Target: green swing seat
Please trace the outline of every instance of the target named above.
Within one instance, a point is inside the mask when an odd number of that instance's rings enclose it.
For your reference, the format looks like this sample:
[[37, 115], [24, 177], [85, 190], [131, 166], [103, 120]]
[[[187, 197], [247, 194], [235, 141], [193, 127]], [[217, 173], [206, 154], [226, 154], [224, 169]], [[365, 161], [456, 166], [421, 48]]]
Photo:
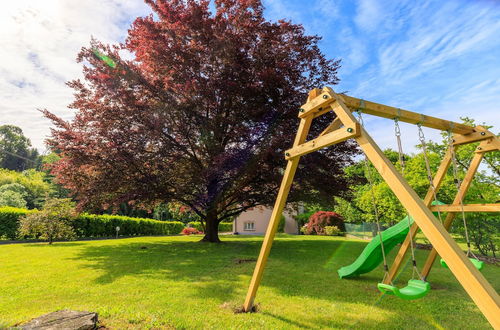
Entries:
[[[484, 266], [484, 262], [476, 259], [474, 258], [469, 258], [469, 259], [473, 265], [474, 265], [476, 269], [481, 270], [482, 270]], [[444, 259], [441, 259], [440, 262], [441, 266], [445, 268], [449, 268]]]
[[430, 290], [430, 283], [420, 280], [410, 279], [406, 287], [400, 289], [392, 285], [382, 283], [378, 283], [378, 288], [382, 293], [393, 294], [398, 297], [405, 300], [412, 300], [421, 298], [425, 296]]

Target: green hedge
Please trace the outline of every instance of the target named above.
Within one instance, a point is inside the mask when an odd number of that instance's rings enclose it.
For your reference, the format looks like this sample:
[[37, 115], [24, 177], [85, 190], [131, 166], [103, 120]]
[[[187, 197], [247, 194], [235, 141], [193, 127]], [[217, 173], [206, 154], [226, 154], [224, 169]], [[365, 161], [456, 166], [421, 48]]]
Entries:
[[[231, 222], [221, 222], [219, 225], [219, 232], [232, 232], [233, 230], [233, 223]], [[190, 222], [189, 221], [188, 226], [195, 228], [200, 231], [203, 231], [203, 229], [200, 222]]]
[[20, 208], [8, 207], [0, 207], [0, 238], [16, 239], [19, 225], [19, 218], [25, 215], [37, 211], [35, 210], [29, 210]]
[[[185, 226], [182, 222], [174, 221], [163, 221], [141, 218], [135, 218], [123, 216], [107, 215], [82, 214], [74, 220], [72, 225], [78, 237], [108, 237], [116, 235], [116, 226], [120, 227], [119, 236], [156, 235], [179, 234]], [[10, 207], [0, 207], [0, 238], [16, 239], [20, 217], [32, 212], [36, 212], [36, 210], [19, 209]]]
[[185, 226], [182, 222], [174, 221], [161, 221], [143, 218], [135, 218], [123, 216], [107, 215], [82, 214], [72, 223], [75, 231], [79, 237], [104, 237], [116, 235], [116, 226], [120, 227], [119, 235], [124, 236], [155, 235], [160, 235], [179, 234]]

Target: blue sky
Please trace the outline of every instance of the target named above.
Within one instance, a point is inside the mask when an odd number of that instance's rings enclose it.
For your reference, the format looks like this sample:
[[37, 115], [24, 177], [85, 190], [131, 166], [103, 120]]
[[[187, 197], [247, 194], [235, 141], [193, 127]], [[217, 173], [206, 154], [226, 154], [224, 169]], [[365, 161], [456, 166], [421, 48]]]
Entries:
[[[459, 0], [437, 1], [327, 0], [310, 1], [290, 0], [264, 0], [265, 14], [271, 20], [285, 18], [304, 25], [307, 33], [323, 36], [320, 47], [331, 58], [342, 58], [341, 85], [334, 87], [337, 91], [349, 91], [350, 95], [456, 121], [459, 117], [468, 116], [495, 126], [497, 133], [500, 121], [500, 2], [484, 0]], [[8, 123], [20, 126], [36, 147], [43, 151], [43, 140], [49, 132], [50, 123], [41, 117], [36, 108], [46, 108], [68, 119], [73, 115], [66, 107], [72, 100], [71, 90], [64, 85], [65, 81], [81, 76], [81, 66], [75, 63], [75, 57], [80, 47], [88, 44], [91, 35], [103, 41], [112, 43], [123, 40], [130, 22], [137, 16], [147, 14], [150, 10], [139, 0], [43, 0], [21, 0], [14, 2], [5, 2], [0, 5], [0, 38], [3, 46], [0, 50], [0, 124]], [[392, 125], [389, 121], [366, 117], [367, 129], [382, 147], [395, 147]], [[417, 142], [416, 128], [411, 125], [402, 125], [405, 149], [410, 151]], [[427, 136], [436, 139], [439, 132], [427, 130]]]

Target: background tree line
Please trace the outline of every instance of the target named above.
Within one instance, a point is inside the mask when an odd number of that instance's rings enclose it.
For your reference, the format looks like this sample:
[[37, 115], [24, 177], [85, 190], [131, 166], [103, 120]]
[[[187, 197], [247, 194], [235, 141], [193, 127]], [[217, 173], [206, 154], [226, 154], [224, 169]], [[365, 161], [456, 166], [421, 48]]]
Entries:
[[[343, 196], [335, 197], [335, 211], [343, 216], [346, 221], [354, 223], [359, 222], [375, 222], [370, 187], [367, 181], [366, 168], [362, 160], [350, 166], [345, 168], [345, 174], [350, 183], [350, 189]], [[500, 199], [500, 152], [490, 152], [485, 154], [483, 162], [484, 168], [478, 171], [466, 195], [464, 203], [498, 203]], [[496, 255], [500, 241], [500, 219], [498, 213], [466, 213], [467, 225], [472, 242], [481, 253]], [[392, 225], [398, 222], [406, 216], [406, 211], [387, 184], [370, 163], [377, 209], [381, 222], [387, 225]], [[417, 146], [418, 152], [414, 154], [405, 154], [405, 178], [420, 197], [423, 199], [429, 187], [425, 162], [421, 144]], [[441, 142], [427, 141], [428, 157], [432, 173], [435, 174], [448, 147], [447, 133], [443, 133]], [[463, 178], [479, 142], [459, 147], [456, 153], [459, 179]], [[452, 203], [457, 191], [453, 178], [451, 166], [437, 194], [438, 200], [446, 204]], [[453, 223], [452, 233], [464, 235], [464, 228], [461, 215], [457, 214]], [[401, 172], [401, 165], [396, 151], [388, 149], [383, 152]], [[474, 126], [474, 120], [462, 117], [463, 123]]]

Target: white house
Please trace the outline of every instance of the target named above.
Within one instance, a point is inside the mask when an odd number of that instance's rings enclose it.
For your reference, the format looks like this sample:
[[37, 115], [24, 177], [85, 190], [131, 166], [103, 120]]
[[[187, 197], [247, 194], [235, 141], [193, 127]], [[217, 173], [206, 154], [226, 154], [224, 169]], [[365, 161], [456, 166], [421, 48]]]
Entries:
[[[272, 212], [272, 208], [268, 208], [263, 206], [257, 206], [246, 211], [239, 215], [233, 222], [233, 232], [244, 235], [262, 235], [266, 232]], [[295, 213], [291, 211], [284, 211], [285, 221], [285, 225], [284, 232], [290, 234], [298, 234], [299, 230], [298, 225], [294, 218]]]

